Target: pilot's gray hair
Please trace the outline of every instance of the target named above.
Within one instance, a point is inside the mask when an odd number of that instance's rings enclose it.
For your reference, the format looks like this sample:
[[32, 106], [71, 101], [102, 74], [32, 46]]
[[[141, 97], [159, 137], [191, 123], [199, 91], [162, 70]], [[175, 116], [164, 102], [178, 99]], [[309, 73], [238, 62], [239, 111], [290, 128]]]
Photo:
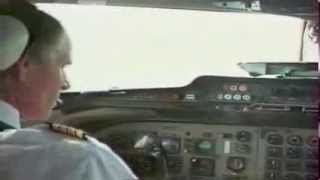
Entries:
[[[21, 21], [26, 27], [29, 32], [30, 38], [27, 46], [22, 56], [25, 56], [28, 63], [37, 64], [42, 64], [49, 63], [55, 59], [51, 57], [55, 52], [51, 52], [55, 50], [58, 43], [62, 38], [66, 38], [65, 31], [59, 21], [54, 18], [46, 13], [38, 9], [33, 5], [23, 0], [11, 0], [6, 3], [0, 4], [0, 15], [4, 15], [11, 16]], [[0, 72], [0, 85], [3, 78], [6, 72]], [[0, 93], [1, 91], [1, 84], [0, 86]]]

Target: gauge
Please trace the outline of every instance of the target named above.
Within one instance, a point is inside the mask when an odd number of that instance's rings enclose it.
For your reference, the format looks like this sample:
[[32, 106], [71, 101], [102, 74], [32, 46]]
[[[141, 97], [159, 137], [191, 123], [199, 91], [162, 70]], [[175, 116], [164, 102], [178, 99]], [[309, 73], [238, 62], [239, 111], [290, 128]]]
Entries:
[[176, 154], [180, 152], [180, 140], [179, 138], [171, 137], [165, 137], [161, 138], [161, 144], [163, 148], [166, 152], [166, 153], [171, 154]]
[[231, 170], [231, 171], [238, 172], [239, 172], [245, 169], [246, 165], [246, 161], [245, 158], [239, 157], [229, 157], [227, 160], [227, 168]]
[[196, 149], [196, 153], [199, 154], [208, 155], [214, 153], [214, 145], [212, 141], [208, 140], [198, 140], [198, 143], [197, 141], [195, 145]]
[[212, 143], [210, 141], [204, 140], [205, 141], [201, 141], [198, 145], [198, 148], [201, 149], [208, 150], [206, 149], [211, 149], [212, 147]]

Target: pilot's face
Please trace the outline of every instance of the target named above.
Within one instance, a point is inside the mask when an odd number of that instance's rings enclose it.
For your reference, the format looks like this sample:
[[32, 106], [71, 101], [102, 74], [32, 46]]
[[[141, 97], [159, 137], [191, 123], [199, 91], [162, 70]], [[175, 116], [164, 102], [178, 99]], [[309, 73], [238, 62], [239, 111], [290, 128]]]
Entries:
[[63, 37], [59, 43], [57, 43], [57, 47], [51, 51], [53, 53], [47, 56], [51, 59], [50, 63], [40, 64], [29, 64], [27, 70], [25, 78], [25, 85], [23, 93], [19, 92], [25, 97], [20, 96], [22, 108], [21, 106], [20, 110], [23, 119], [30, 120], [43, 120], [48, 118], [50, 114], [52, 109], [55, 105], [57, 100], [59, 97], [59, 91], [67, 89], [69, 86], [64, 69], [66, 65], [71, 63], [70, 60], [70, 51], [69, 40], [67, 37]]

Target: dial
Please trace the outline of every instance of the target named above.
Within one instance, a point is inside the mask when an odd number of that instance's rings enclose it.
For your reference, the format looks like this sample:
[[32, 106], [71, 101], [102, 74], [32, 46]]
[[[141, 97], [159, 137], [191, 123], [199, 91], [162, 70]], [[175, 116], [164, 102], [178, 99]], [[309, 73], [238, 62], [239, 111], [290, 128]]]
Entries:
[[244, 170], [246, 165], [245, 158], [239, 157], [229, 157], [227, 161], [227, 168], [235, 172], [239, 172]]
[[238, 133], [237, 131], [236, 137], [239, 141], [244, 142], [249, 142], [251, 140], [251, 136], [252, 136], [250, 132], [246, 131], [239, 131]]
[[180, 139], [172, 137], [164, 137], [162, 138], [161, 139], [161, 144], [163, 148], [166, 152], [166, 153], [171, 154], [176, 154], [180, 152]]
[[196, 151], [197, 154], [201, 154], [206, 155], [213, 154], [214, 152], [214, 144], [211, 140], [201, 139], [197, 141], [195, 145]]

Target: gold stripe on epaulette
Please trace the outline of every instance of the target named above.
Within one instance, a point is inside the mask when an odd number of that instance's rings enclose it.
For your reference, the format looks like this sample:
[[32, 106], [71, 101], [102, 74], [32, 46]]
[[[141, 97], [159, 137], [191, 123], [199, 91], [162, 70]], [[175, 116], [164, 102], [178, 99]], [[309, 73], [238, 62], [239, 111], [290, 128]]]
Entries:
[[87, 140], [87, 133], [82, 130], [71, 127], [65, 125], [59, 124], [48, 122], [46, 123], [48, 124], [50, 129], [58, 133], [59, 133], [73, 137], [85, 140]]

